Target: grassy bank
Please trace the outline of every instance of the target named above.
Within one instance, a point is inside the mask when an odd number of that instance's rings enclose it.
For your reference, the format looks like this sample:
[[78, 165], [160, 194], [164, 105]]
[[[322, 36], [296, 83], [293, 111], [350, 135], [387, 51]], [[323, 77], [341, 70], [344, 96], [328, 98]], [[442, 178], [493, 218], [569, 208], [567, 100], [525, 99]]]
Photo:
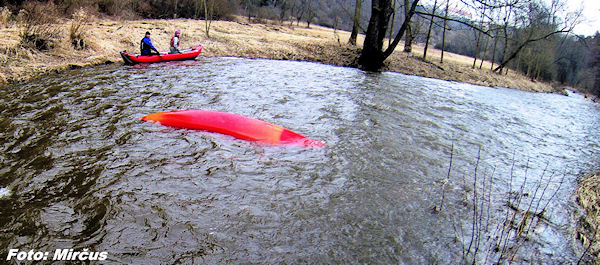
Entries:
[[[50, 50], [42, 51], [25, 47], [20, 43], [19, 34], [22, 27], [18, 24], [6, 25], [0, 29], [0, 66], [0, 82], [5, 84], [17, 81], [24, 81], [44, 73], [61, 71], [65, 69], [113, 62], [120, 63], [119, 50], [138, 51], [138, 44], [145, 31], [151, 31], [153, 42], [160, 50], [167, 50], [171, 34], [177, 29], [182, 29], [182, 48], [190, 47], [201, 43], [205, 47], [201, 55], [208, 57], [226, 56], [311, 61], [343, 66], [355, 66], [359, 52], [359, 48], [346, 44], [349, 37], [349, 32], [314, 26], [308, 29], [303, 24], [290, 26], [288, 21], [282, 25], [275, 23], [260, 24], [248, 23], [245, 18], [238, 18], [238, 21], [214, 21], [210, 29], [210, 38], [206, 37], [204, 21], [185, 19], [161, 20], [118, 20], [87, 17], [80, 31], [86, 46], [82, 49], [77, 49], [73, 46], [69, 35], [75, 20], [65, 20], [52, 26], [62, 35]], [[552, 92], [556, 91], [548, 83], [534, 82], [523, 76], [510, 71], [507, 75], [499, 75], [490, 71], [489, 63], [484, 63], [483, 69], [471, 69], [472, 58], [445, 52], [445, 63], [439, 63], [439, 50], [432, 49], [428, 52], [430, 56], [427, 61], [421, 60], [422, 48], [417, 45], [411, 55], [397, 50], [388, 60], [387, 70], [402, 73], [489, 86], [497, 86], [515, 88], [529, 91]], [[362, 43], [360, 36], [357, 43]]]
[[598, 231], [600, 223], [600, 173], [596, 174], [591, 174], [586, 176], [580, 181], [576, 191], [577, 201], [584, 209], [586, 213], [578, 222], [577, 237], [582, 243], [587, 250], [586, 254], [589, 254], [592, 258], [594, 264], [600, 264], [600, 237]]

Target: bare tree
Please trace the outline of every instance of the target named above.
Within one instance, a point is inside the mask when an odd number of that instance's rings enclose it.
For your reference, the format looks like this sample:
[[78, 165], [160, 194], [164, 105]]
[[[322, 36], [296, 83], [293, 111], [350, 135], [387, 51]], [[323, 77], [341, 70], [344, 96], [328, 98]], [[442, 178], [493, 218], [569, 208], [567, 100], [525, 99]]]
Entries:
[[441, 54], [440, 59], [440, 63], [443, 63], [444, 54], [445, 48], [446, 34], [448, 17], [449, 5], [449, 0], [446, 0], [445, 14], [444, 15], [443, 20], [443, 24], [442, 43]]
[[486, 36], [484, 36], [485, 40], [484, 44], [484, 48], [483, 55], [482, 55], [479, 67], [479, 69], [482, 69], [483, 64], [485, 56], [486, 56], [488, 50], [488, 46], [490, 38]]
[[391, 45], [390, 44], [384, 52], [383, 47], [383, 41], [388, 28], [389, 21], [392, 10], [391, 0], [372, 0], [372, 11], [361, 55], [359, 58], [359, 63], [364, 69], [371, 70], [380, 70], [386, 58], [390, 56], [403, 36], [410, 21], [415, 13], [419, 0], [414, 0], [408, 13], [406, 14], [404, 22], [398, 31]]
[[393, 38], [393, 33], [395, 20], [395, 16], [397, 12], [396, 6], [397, 4], [397, 0], [394, 0], [393, 5], [393, 11], [391, 21], [391, 25], [389, 30], [388, 45], [388, 46], [391, 45], [391, 42]]
[[[409, 19], [406, 29], [406, 34], [404, 46], [404, 52], [410, 53], [412, 50], [412, 45], [414, 37], [413, 33], [414, 34], [411, 21]], [[408, 15], [410, 11], [410, 0], [404, 0], [405, 16], [409, 16]]]
[[[306, 17], [305, 17], [307, 24], [307, 28], [310, 28], [310, 25], [312, 21], [315, 17], [315, 7], [313, 7], [313, 1], [307, 0], [305, 3], [304, 8], [305, 6], [305, 11]], [[318, 1], [317, 3], [319, 3]]]
[[176, 19], [177, 17], [177, 12], [178, 0], [174, 0], [174, 4], [173, 15], [173, 19]]
[[296, 5], [296, 14], [295, 14], [297, 25], [298, 26], [300, 21], [302, 20], [307, 9], [306, 7], [309, 1], [310, 0], [300, 0], [300, 3]]
[[508, 21], [505, 19], [504, 33], [505, 31], [505, 50], [502, 62], [493, 71], [500, 72], [520, 54], [524, 48], [531, 44], [551, 37], [560, 34], [567, 34], [571, 32], [573, 28], [579, 21], [580, 13], [576, 13], [562, 21], [559, 20], [557, 13], [564, 10], [565, 4], [560, 0], [553, 0], [551, 7], [547, 7], [543, 4], [535, 2], [530, 2], [525, 9], [520, 9], [518, 15], [521, 30], [514, 30], [515, 36], [511, 39], [514, 41], [513, 48], [509, 50], [508, 45], [509, 34], [508, 31]]
[[282, 0], [280, 6], [280, 16], [279, 14], [280, 20], [280, 24], [284, 24], [283, 23], [286, 17], [287, 12], [289, 8], [289, 4], [287, 0]]
[[432, 17], [431, 15], [429, 27], [426, 39], [426, 41], [423, 54], [423, 60], [426, 60], [427, 52], [430, 40], [432, 28], [434, 23], [434, 16], [433, 16], [436, 12], [437, 4], [437, 0], [435, 0], [432, 12]]
[[356, 45], [356, 42], [360, 25], [360, 17], [362, 1], [364, 0], [356, 0], [355, 7], [355, 11], [354, 15], [353, 24], [351, 35], [348, 42], [352, 45]]
[[[476, 41], [476, 46], [474, 56], [473, 55], [474, 59], [472, 66], [473, 70], [476, 66], [477, 58], [479, 54], [480, 50], [480, 46], [482, 35], [481, 31], [478, 31]], [[481, 14], [480, 22], [480, 26], [483, 27], [483, 21], [486, 15], [486, 10], [485, 1], [483, 7]], [[483, 63], [483, 58], [482, 61]], [[486, 0], [482, 0], [484, 1]]]
[[499, 38], [500, 39], [498, 35], [497, 34], [497, 30], [495, 36], [493, 39], [494, 39], [494, 43], [492, 51], [491, 65], [490, 70], [493, 70], [494, 65], [496, 58], [496, 51]]
[[203, 0], [204, 8], [205, 29], [207, 38], [210, 38], [209, 31], [210, 33], [210, 27], [211, 27], [214, 10], [214, 4], [215, 0]]
[[[252, 12], [254, 8], [254, 5], [253, 0], [242, 0], [241, 3], [243, 5], [247, 15], [248, 21], [249, 24], [251, 21]], [[203, 4], [205, 1], [203, 0]]]

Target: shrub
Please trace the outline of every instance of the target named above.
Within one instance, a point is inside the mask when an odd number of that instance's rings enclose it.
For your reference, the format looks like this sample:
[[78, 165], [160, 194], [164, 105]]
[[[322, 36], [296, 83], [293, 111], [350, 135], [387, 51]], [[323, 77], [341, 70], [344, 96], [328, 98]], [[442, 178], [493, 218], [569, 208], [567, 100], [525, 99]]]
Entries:
[[126, 0], [97, 0], [93, 1], [99, 12], [111, 16], [122, 16], [128, 12], [132, 9], [132, 1]]
[[[182, 18], [204, 18], [204, 1], [186, 0], [181, 0], [177, 1], [177, 6], [174, 5], [175, 2], [170, 1], [166, 1], [151, 0], [142, 2], [133, 0], [135, 11], [140, 15], [147, 18], [171, 18], [175, 17]], [[207, 0], [209, 6], [213, 7], [212, 18], [210, 19], [219, 19], [230, 20], [232, 19], [237, 7], [237, 2], [230, 0]]]
[[73, 19], [70, 26], [69, 31], [69, 38], [72, 44], [75, 49], [84, 49], [86, 46], [84, 39], [84, 35], [86, 24], [88, 23], [89, 19], [88, 13], [82, 8], [78, 9], [73, 15]]
[[56, 21], [59, 16], [55, 5], [51, 2], [46, 3], [34, 2], [28, 2], [19, 13], [17, 18], [19, 23], [21, 24], [20, 41], [22, 46], [32, 48], [39, 50], [47, 50], [53, 48], [56, 42], [60, 37], [60, 30], [53, 26], [51, 22]]
[[12, 12], [6, 7], [0, 7], [0, 26], [7, 27], [9, 26], [9, 23], [12, 17]]

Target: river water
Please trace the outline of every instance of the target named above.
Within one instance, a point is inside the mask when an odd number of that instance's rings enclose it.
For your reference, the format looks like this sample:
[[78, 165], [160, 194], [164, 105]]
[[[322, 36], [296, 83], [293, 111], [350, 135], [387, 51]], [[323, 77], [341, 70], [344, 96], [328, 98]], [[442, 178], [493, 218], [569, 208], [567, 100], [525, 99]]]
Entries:
[[[600, 170], [600, 104], [594, 104], [577, 95], [537, 94], [502, 88], [491, 88], [392, 73], [374, 73], [313, 63], [229, 58], [203, 58], [193, 61], [132, 66], [112, 65], [79, 69], [6, 88], [1, 94], [0, 217], [0, 241], [2, 260], [9, 249], [48, 251], [67, 249], [109, 252], [106, 264], [233, 264], [245, 263], [380, 264], [442, 264], [507, 262], [557, 264], [577, 262], [583, 248], [574, 238], [574, 221], [581, 215], [572, 193], [581, 174]], [[327, 148], [280, 147], [248, 142], [220, 134], [171, 128], [138, 120], [146, 114], [177, 109], [203, 109], [232, 112], [272, 122], [328, 144]], [[538, 214], [521, 229], [516, 229], [526, 212]]]

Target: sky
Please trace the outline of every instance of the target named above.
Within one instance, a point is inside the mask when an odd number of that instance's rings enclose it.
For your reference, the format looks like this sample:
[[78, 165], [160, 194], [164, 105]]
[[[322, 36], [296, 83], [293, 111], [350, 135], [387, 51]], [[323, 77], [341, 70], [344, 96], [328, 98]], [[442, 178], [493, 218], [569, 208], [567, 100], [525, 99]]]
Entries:
[[[583, 20], [578, 26], [574, 28], [574, 33], [580, 35], [590, 36], [595, 34], [596, 31], [600, 31], [600, 0], [579, 0], [582, 2], [576, 6], [569, 6], [575, 10], [581, 7], [583, 3]], [[569, 1], [575, 3], [579, 1]]]

